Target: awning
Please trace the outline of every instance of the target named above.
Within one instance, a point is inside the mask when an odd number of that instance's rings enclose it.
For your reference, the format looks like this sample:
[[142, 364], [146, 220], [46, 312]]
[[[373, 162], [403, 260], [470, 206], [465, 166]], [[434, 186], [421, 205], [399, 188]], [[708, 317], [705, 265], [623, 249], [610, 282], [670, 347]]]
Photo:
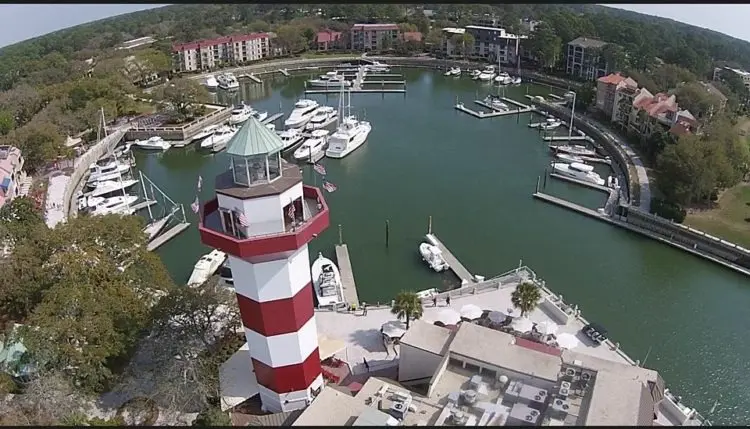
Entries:
[[220, 378], [221, 410], [225, 411], [238, 405], [259, 393], [258, 383], [254, 372], [248, 345], [246, 342], [239, 350], [233, 354], [231, 358], [221, 365], [220, 370]]
[[318, 335], [318, 344], [320, 357], [321, 361], [333, 356], [340, 351], [345, 350], [347, 346], [345, 342], [338, 340], [329, 338], [323, 335]]

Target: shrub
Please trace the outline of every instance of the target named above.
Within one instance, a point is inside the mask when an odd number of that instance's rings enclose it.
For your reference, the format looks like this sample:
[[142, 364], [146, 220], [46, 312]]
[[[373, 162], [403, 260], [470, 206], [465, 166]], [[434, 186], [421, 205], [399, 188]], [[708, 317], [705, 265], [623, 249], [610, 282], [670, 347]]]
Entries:
[[687, 215], [686, 211], [679, 205], [662, 199], [652, 198], [650, 212], [664, 218], [669, 219], [677, 223], [682, 223]]
[[211, 427], [218, 426], [231, 426], [231, 420], [228, 413], [221, 411], [221, 409], [217, 407], [211, 407], [204, 410], [198, 415], [193, 423], [193, 426]]
[[0, 395], [5, 395], [19, 392], [18, 391], [18, 386], [10, 375], [6, 374], [7, 373], [0, 372]]

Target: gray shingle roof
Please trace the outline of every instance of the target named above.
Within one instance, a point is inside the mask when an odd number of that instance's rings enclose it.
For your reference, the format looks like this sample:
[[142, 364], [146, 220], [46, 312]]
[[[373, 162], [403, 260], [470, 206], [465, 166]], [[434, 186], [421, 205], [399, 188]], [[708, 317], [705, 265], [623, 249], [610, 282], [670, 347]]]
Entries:
[[578, 46], [585, 48], [601, 48], [608, 43], [595, 39], [583, 37], [579, 37], [568, 43], [571, 45]]
[[269, 129], [254, 117], [251, 116], [227, 144], [227, 153], [231, 155], [246, 157], [256, 155], [272, 154], [281, 151], [284, 145], [279, 136], [273, 131]]

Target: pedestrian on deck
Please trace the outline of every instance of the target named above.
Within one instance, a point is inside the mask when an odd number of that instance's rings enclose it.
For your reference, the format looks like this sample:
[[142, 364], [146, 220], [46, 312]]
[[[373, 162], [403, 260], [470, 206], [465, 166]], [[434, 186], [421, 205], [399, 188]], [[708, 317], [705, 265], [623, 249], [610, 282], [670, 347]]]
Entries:
[[362, 303], [362, 308], [363, 312], [362, 315], [365, 316], [367, 315], [367, 303], [365, 302]]
[[436, 307], [437, 307], [437, 296], [433, 296], [432, 302], [433, 300], [433, 306]]
[[363, 357], [363, 362], [366, 368], [367, 372], [371, 371], [370, 370], [369, 364], [366, 359], [366, 358]]
[[446, 298], [446, 302], [447, 306], [451, 306], [450, 305], [451, 300], [449, 294]]

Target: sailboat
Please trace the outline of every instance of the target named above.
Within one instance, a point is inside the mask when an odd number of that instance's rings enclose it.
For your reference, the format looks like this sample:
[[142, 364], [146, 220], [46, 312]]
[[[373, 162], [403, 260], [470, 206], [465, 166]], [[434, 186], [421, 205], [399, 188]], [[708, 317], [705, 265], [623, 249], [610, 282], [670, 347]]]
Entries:
[[[340, 121], [336, 130], [328, 139], [329, 148], [326, 151], [326, 156], [333, 158], [342, 158], [349, 154], [365, 143], [372, 128], [371, 124], [366, 121], [361, 121], [351, 114], [351, 91], [346, 91], [348, 93], [347, 112], [345, 117]], [[343, 114], [344, 110], [343, 102], [346, 93], [342, 84], [339, 100], [339, 109]]]
[[175, 207], [172, 211], [161, 218], [153, 221], [146, 226], [143, 231], [147, 236], [149, 242], [155, 238], [166, 226], [174, 214], [177, 210]]

